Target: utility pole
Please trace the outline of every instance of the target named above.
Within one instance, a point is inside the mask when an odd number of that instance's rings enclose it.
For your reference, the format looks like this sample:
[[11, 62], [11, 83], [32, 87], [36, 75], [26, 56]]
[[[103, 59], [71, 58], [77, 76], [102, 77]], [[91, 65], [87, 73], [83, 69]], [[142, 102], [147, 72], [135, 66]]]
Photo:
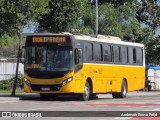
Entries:
[[98, 0], [96, 0], [96, 37], [98, 37]]
[[21, 46], [22, 36], [18, 31], [17, 35], [19, 40], [18, 51], [17, 59], [16, 68], [15, 79], [13, 83], [13, 87], [11, 96], [15, 96], [16, 87], [18, 79], [18, 75], [19, 63], [21, 51], [21, 47], [20, 49]]

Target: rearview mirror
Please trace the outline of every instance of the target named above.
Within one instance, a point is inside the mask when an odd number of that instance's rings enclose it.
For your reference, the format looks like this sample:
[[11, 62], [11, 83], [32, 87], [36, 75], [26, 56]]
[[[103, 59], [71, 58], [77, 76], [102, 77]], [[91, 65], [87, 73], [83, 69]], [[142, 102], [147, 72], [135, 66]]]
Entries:
[[22, 46], [23, 49], [27, 48], [25, 47], [27, 46]]
[[78, 58], [82, 58], [82, 50], [80, 49], [78, 49]]
[[[23, 52], [22, 49], [20, 49], [19, 54], [19, 59], [22, 64], [24, 64], [24, 59], [22, 57]], [[22, 48], [25, 48], [25, 46], [22, 46]]]

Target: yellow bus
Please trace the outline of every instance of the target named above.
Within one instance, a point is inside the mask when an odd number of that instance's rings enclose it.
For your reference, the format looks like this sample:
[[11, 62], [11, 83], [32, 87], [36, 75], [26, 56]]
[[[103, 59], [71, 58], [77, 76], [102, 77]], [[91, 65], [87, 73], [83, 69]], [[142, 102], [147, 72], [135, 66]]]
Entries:
[[44, 33], [46, 34], [33, 34], [26, 37], [25, 49], [24, 74], [25, 77], [24, 82], [24, 91], [28, 93], [39, 93], [42, 98], [54, 97], [63, 94], [70, 94], [77, 95], [83, 100], [87, 100], [92, 99], [98, 94], [104, 94], [108, 93], [112, 94], [113, 98], [125, 98], [128, 92], [143, 89], [145, 84], [145, 64], [144, 45], [142, 44], [122, 41], [119, 37], [107, 36], [99, 35], [98, 37], [81, 35], [76, 35], [68, 33], [54, 34]]

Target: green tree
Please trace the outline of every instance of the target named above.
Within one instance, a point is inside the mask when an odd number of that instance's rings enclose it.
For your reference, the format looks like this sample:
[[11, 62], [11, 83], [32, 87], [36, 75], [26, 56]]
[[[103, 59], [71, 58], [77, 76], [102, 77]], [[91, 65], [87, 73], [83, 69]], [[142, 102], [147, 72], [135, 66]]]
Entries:
[[146, 40], [145, 43], [145, 45], [146, 49], [145, 47], [146, 51], [146, 63], [158, 65], [160, 64], [160, 57], [159, 53], [160, 49], [160, 36], [156, 37], [152, 37]]
[[[12, 95], [15, 95], [16, 84], [17, 82], [18, 73], [18, 69], [20, 53], [21, 37], [21, 33], [25, 25], [27, 25], [30, 21], [34, 19], [35, 15], [36, 17], [38, 12], [44, 7], [40, 6], [36, 8], [34, 7], [38, 5], [38, 3], [35, 6], [35, 4], [34, 5], [32, 0], [2, 0], [0, 3], [0, 27], [1, 25], [0, 33], [1, 37], [3, 34], [7, 34], [11, 36], [16, 35], [19, 40], [18, 51], [17, 59], [17, 63], [15, 79], [13, 88]], [[40, 2], [39, 0], [38, 0], [35, 1]], [[34, 2], [35, 3], [37, 2], [34, 1]]]
[[158, 25], [160, 25], [160, 7], [157, 3], [157, 0], [141, 0], [141, 2], [138, 2], [137, 5], [136, 14], [136, 18], [141, 22], [145, 24], [145, 25], [150, 27], [154, 29], [157, 28]]
[[[136, 41], [137, 38], [134, 35], [134, 30], [139, 33], [140, 25], [136, 18], [135, 17], [135, 11], [134, 7], [135, 3], [135, 0], [133, 0], [127, 3], [125, 0], [122, 2], [120, 2], [120, 3], [113, 0], [110, 1], [99, 1], [99, 29], [98, 33], [101, 34], [117, 36], [129, 41]], [[84, 11], [81, 18], [83, 27], [80, 28], [84, 28], [86, 27], [92, 29], [89, 31], [95, 31], [95, 4], [93, 1], [92, 3], [88, 2], [82, 11]]]
[[141, 0], [141, 2], [138, 2], [136, 5], [136, 17], [139, 22], [144, 25], [141, 28], [143, 32], [142, 33], [140, 36], [142, 37], [138, 39], [142, 40], [140, 41], [145, 44], [146, 54], [146, 63], [158, 64], [160, 63], [159, 58], [160, 58], [159, 51], [160, 37], [158, 36], [154, 36], [156, 32], [157, 27], [160, 25], [160, 7], [158, 3], [157, 5], [158, 0]]
[[45, 31], [57, 33], [65, 31], [71, 31], [71, 30], [75, 24], [75, 20], [77, 23], [77, 19], [79, 19], [79, 15], [80, 13], [79, 8], [81, 5], [81, 4], [80, 0], [50, 0], [48, 4], [48, 13], [44, 14], [41, 14], [41, 18], [37, 20], [39, 24], [38, 31]]
[[0, 31], [0, 35], [7, 34], [11, 36], [16, 35], [21, 33], [24, 27], [25, 26], [29, 23], [33, 23], [31, 21], [35, 20], [35, 18], [38, 18], [40, 13], [45, 13], [46, 11], [46, 9], [45, 8], [48, 2], [48, 0], [1, 0], [0, 5], [0, 27], [1, 25]]

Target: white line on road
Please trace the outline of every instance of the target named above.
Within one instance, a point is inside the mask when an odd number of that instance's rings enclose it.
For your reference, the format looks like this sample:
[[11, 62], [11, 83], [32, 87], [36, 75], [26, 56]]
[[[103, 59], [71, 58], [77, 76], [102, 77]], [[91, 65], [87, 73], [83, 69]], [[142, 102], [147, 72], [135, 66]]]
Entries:
[[9, 103], [16, 103], [20, 101], [0, 101], [0, 104]]

